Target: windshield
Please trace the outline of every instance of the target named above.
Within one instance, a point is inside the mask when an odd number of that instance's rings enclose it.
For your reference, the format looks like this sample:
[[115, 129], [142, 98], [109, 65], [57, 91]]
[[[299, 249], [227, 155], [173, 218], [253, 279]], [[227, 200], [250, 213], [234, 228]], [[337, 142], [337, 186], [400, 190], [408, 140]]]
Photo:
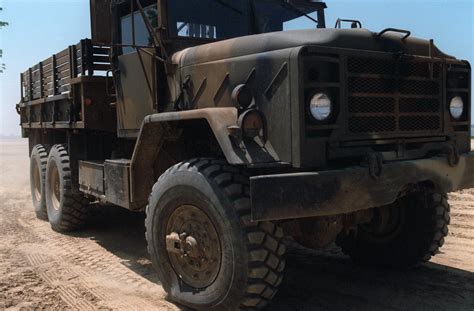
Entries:
[[170, 35], [176, 37], [186, 37], [206, 39], [221, 39], [247, 35], [250, 34], [248, 8], [247, 1], [211, 0], [175, 0], [167, 2], [169, 11], [168, 15]]
[[168, 2], [168, 17], [170, 37], [184, 37], [204, 39], [222, 39], [243, 36], [251, 34], [298, 29], [313, 29], [318, 26], [317, 17], [317, 7], [309, 2], [295, 1], [290, 2], [282, 0], [174, 0]]
[[270, 32], [290, 30], [301, 29], [313, 29], [318, 26], [317, 19], [317, 11], [314, 6], [307, 4], [294, 4], [276, 0], [254, 0], [253, 2], [255, 6], [255, 13], [258, 24], [259, 32], [265, 33], [266, 32]]

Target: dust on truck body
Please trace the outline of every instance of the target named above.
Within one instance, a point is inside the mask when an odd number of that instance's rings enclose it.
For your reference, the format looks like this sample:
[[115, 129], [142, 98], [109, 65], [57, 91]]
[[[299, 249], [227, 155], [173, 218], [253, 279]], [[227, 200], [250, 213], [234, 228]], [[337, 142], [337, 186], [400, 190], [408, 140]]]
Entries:
[[[21, 75], [22, 95], [18, 108], [24, 138], [29, 137], [31, 160], [31, 191], [37, 217], [48, 219], [54, 231], [74, 231], [86, 224], [89, 210], [98, 204], [112, 204], [146, 214], [146, 235], [150, 257], [164, 287], [173, 300], [193, 308], [206, 310], [262, 308], [273, 298], [283, 278], [285, 246], [282, 239], [288, 235], [306, 247], [321, 248], [335, 242], [357, 262], [393, 267], [408, 267], [429, 259], [442, 246], [448, 231], [449, 207], [445, 193], [474, 186], [474, 154], [470, 151], [471, 73], [470, 63], [442, 53], [431, 40], [413, 38], [408, 30], [388, 28], [375, 33], [363, 28], [358, 20], [338, 20], [335, 28], [326, 28], [324, 2], [287, 0], [175, 0], [171, 1], [91, 0], [92, 40], [85, 39], [29, 69]], [[286, 30], [295, 26], [306, 30]]]

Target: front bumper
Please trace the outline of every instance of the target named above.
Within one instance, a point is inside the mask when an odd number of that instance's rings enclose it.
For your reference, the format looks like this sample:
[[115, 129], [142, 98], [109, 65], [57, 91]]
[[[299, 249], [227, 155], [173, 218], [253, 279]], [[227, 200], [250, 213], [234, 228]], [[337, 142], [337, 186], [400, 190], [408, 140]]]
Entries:
[[462, 189], [474, 187], [474, 151], [460, 156], [458, 165], [450, 166], [446, 158], [438, 157], [426, 159], [396, 162], [384, 164], [382, 172], [379, 177], [374, 177], [369, 173], [369, 169], [361, 166], [329, 171], [258, 176], [252, 177], [250, 181], [252, 212], [252, 217], [254, 221], [287, 219], [344, 214], [393, 203], [404, 188], [408, 185], [426, 181], [431, 181], [439, 192], [450, 192]]

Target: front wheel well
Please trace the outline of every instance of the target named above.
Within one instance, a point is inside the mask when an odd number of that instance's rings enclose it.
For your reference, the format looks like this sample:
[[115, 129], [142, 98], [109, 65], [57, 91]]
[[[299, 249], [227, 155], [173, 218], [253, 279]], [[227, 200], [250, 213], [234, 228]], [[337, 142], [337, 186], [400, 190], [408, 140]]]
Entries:
[[178, 163], [191, 158], [226, 158], [213, 132], [208, 123], [205, 119], [197, 119], [195, 120], [185, 120], [178, 122], [170, 122], [169, 125], [172, 134], [165, 140], [154, 161], [153, 168], [154, 166], [155, 179], [162, 175], [168, 168]]

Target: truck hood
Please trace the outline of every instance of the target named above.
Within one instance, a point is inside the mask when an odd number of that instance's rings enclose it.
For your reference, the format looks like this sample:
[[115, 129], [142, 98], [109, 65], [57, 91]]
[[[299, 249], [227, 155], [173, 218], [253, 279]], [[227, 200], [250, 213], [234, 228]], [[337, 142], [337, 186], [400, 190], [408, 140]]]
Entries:
[[[202, 45], [186, 49], [173, 55], [173, 63], [177, 64], [181, 67], [207, 62], [260, 53], [276, 50], [308, 45], [376, 51], [397, 53], [401, 52], [412, 55], [425, 56], [430, 56], [430, 41], [413, 37], [409, 37], [403, 41], [401, 40], [402, 36], [397, 33], [387, 32], [380, 38], [376, 39], [376, 33], [370, 31], [366, 29], [313, 29], [311, 30], [300, 30], [277, 32], [246, 36]], [[442, 58], [453, 58], [453, 57], [443, 53], [435, 46], [432, 47], [431, 56]]]

